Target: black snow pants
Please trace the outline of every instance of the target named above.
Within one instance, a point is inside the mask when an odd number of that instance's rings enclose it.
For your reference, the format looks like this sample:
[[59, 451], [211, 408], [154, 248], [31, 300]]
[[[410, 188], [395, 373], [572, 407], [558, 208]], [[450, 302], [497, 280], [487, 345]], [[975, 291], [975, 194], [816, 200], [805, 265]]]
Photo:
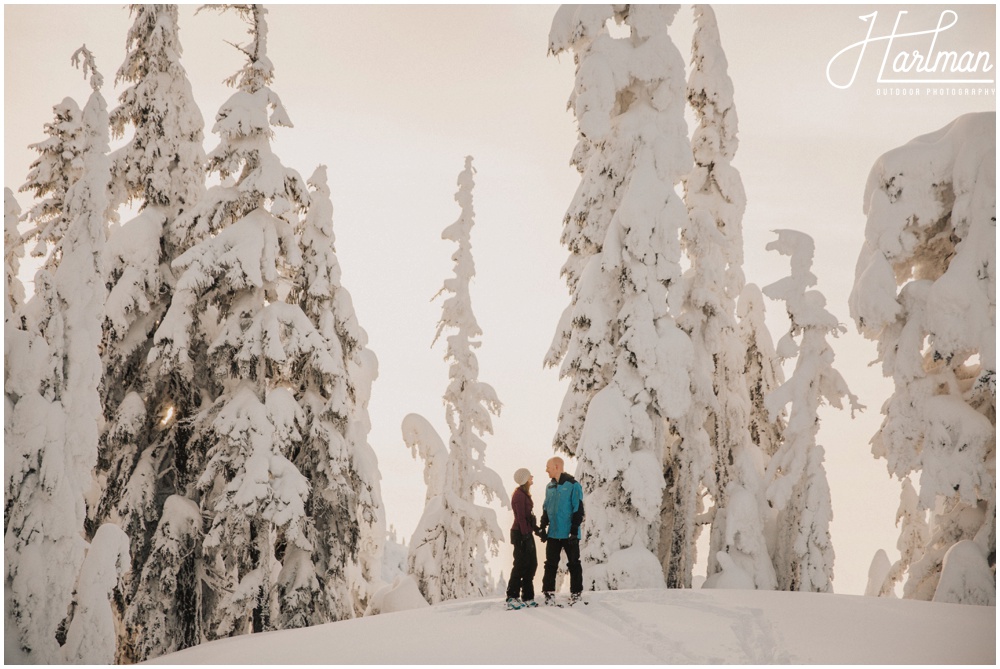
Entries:
[[511, 530], [510, 538], [513, 549], [513, 564], [507, 589], [507, 598], [519, 598], [525, 601], [534, 599], [533, 579], [536, 572], [538, 563], [536, 549], [533, 535], [524, 535], [516, 528]]
[[555, 591], [555, 580], [561, 552], [565, 551], [567, 557], [568, 569], [570, 576], [570, 592], [574, 594], [583, 592], [583, 583], [582, 566], [580, 560], [580, 553], [579, 540], [570, 538], [566, 539], [558, 539], [548, 538], [546, 545], [546, 559], [544, 565], [542, 591], [547, 593]]

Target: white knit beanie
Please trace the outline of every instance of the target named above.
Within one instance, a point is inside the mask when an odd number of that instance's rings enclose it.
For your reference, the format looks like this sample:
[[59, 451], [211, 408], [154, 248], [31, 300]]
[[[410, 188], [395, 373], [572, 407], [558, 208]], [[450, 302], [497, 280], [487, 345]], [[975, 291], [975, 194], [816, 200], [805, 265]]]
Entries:
[[521, 468], [514, 472], [514, 481], [519, 485], [524, 485], [531, 478], [531, 474], [529, 470], [525, 468]]

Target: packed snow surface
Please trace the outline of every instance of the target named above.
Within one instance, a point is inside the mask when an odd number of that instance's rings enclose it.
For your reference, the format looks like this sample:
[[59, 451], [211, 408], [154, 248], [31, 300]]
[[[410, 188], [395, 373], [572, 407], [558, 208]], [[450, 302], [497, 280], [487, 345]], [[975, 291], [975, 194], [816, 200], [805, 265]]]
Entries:
[[402, 664], [425, 663], [458, 664], [658, 664], [662, 663], [817, 664], [955, 664], [996, 663], [996, 608], [841, 595], [739, 590], [647, 590], [585, 592], [586, 604], [570, 608], [542, 607], [506, 612], [500, 598], [455, 601], [424, 608], [343, 621], [315, 627], [225, 639], [162, 657], [157, 662], [169, 664]]

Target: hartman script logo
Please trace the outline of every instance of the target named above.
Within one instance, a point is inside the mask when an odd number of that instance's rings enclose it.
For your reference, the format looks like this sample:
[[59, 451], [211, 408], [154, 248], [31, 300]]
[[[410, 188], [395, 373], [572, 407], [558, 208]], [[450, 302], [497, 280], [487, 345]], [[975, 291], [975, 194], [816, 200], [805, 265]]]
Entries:
[[[958, 14], [951, 9], [942, 11], [934, 28], [900, 33], [900, 23], [908, 12], [901, 9], [897, 14], [891, 32], [880, 36], [874, 35], [878, 16], [876, 11], [858, 18], [869, 25], [865, 38], [844, 48], [829, 60], [826, 73], [829, 83], [836, 88], [845, 89], [853, 85], [870, 45], [875, 53], [880, 49], [875, 45], [884, 46], [877, 84], [994, 84], [994, 67], [990, 52], [944, 50], [939, 47], [939, 38], [958, 23]], [[836, 63], [843, 61], [850, 65], [853, 58], [853, 71], [848, 81], [835, 77], [832, 73]]]

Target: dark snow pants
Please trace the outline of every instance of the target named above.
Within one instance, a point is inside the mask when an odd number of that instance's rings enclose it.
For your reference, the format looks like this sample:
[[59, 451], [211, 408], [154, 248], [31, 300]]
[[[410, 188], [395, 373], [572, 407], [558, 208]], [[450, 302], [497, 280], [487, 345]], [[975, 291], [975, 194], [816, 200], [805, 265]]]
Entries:
[[555, 591], [555, 580], [561, 553], [565, 550], [570, 576], [570, 592], [575, 594], [583, 592], [583, 583], [582, 566], [580, 560], [579, 539], [558, 539], [548, 538], [546, 545], [546, 558], [544, 566], [542, 590], [547, 593]]
[[511, 541], [513, 548], [513, 565], [507, 590], [507, 598], [519, 598], [525, 601], [534, 599], [533, 579], [538, 565], [536, 549], [533, 535], [523, 535], [518, 529], [511, 529]]

